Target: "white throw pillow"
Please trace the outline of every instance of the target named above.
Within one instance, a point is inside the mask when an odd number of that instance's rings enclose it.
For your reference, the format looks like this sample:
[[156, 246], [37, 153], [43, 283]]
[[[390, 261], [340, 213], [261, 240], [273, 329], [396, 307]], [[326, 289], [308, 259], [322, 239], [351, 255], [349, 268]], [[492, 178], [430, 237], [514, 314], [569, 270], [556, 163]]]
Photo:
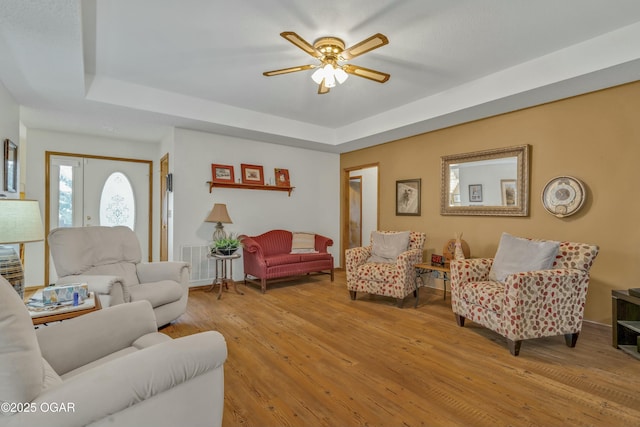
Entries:
[[316, 253], [315, 246], [315, 234], [309, 233], [294, 232], [292, 235], [292, 248], [291, 253]]
[[489, 275], [489, 279], [494, 281], [503, 282], [508, 275], [515, 273], [551, 269], [559, 249], [560, 243], [552, 241], [537, 241], [513, 236], [507, 233], [503, 233]]
[[403, 232], [395, 232], [391, 233], [375, 232], [372, 233], [372, 252], [371, 256], [367, 262], [395, 263], [398, 255], [408, 250], [410, 238], [410, 231], [405, 231]]

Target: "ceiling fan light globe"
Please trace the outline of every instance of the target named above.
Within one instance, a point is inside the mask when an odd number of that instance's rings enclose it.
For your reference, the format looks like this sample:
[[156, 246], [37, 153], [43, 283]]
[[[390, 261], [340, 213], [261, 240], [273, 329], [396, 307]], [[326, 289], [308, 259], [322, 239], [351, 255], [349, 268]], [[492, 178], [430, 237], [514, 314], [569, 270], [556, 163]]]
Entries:
[[325, 77], [325, 71], [323, 68], [319, 68], [313, 73], [311, 77], [313, 81], [317, 84], [320, 84]]
[[336, 86], [336, 80], [333, 74], [330, 74], [325, 77], [325, 86], [328, 88], [332, 88]]
[[339, 84], [341, 84], [345, 82], [349, 76], [348, 75], [342, 68], [337, 68], [334, 73], [335, 77]]

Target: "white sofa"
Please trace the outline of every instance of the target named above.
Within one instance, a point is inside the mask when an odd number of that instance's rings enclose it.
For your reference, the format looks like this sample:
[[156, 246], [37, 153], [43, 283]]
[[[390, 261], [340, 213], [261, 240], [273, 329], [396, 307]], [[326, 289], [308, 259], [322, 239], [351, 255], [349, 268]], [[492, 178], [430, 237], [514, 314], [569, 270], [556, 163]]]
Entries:
[[147, 300], [119, 305], [34, 330], [31, 319], [20, 297], [6, 280], [0, 276], [0, 426], [45, 426], [49, 427], [100, 426], [220, 426], [222, 422], [224, 389], [223, 366], [227, 356], [226, 342], [221, 334], [211, 331], [174, 339], [157, 331], [153, 310]]
[[56, 284], [87, 282], [90, 291], [96, 292], [103, 307], [142, 300], [148, 300], [153, 307], [158, 327], [163, 326], [176, 319], [186, 311], [189, 286], [190, 264], [183, 262], [141, 262], [141, 250], [137, 237], [131, 229], [123, 226], [111, 227], [93, 226], [95, 227], [74, 227], [53, 229], [48, 236], [48, 242], [58, 277]]

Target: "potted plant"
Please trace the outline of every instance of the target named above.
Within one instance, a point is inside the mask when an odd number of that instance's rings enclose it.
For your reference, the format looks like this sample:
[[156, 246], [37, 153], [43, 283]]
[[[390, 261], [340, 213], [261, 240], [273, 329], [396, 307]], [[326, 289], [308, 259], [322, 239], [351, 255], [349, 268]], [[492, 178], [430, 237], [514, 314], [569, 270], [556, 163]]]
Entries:
[[214, 241], [210, 247], [211, 254], [216, 254], [228, 256], [233, 254], [235, 251], [241, 247], [241, 243], [240, 239], [236, 236], [232, 234], [228, 237], [220, 239]]

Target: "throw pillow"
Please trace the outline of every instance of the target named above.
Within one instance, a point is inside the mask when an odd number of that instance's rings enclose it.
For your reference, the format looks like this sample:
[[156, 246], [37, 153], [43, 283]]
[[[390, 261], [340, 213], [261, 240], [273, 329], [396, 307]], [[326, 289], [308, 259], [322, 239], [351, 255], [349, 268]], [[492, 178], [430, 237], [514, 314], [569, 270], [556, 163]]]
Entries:
[[489, 275], [489, 279], [494, 281], [503, 282], [508, 275], [515, 273], [550, 269], [554, 262], [558, 252], [560, 243], [552, 241], [539, 241], [516, 237], [507, 233], [503, 233]]
[[291, 253], [316, 253], [315, 246], [315, 234], [309, 233], [294, 232], [292, 236], [292, 246]]
[[[22, 300], [10, 284], [0, 275], [0, 402], [19, 403], [29, 402], [39, 395], [43, 387], [44, 375], [41, 353], [31, 318]], [[0, 410], [0, 416], [10, 415]]]
[[406, 231], [402, 232], [372, 232], [372, 252], [368, 262], [395, 263], [398, 255], [408, 250], [410, 235], [410, 231]]

